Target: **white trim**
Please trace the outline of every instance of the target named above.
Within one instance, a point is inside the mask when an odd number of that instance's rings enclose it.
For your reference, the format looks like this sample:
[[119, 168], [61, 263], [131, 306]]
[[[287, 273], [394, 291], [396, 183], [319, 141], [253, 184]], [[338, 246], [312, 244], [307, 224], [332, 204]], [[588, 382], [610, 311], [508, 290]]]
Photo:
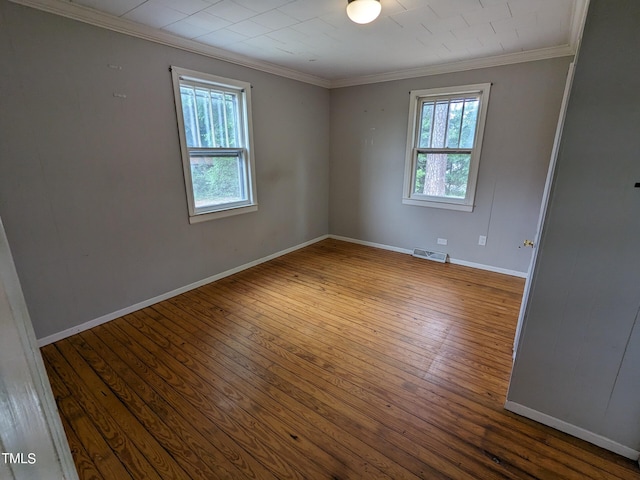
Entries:
[[414, 252], [410, 249], [407, 249], [378, 243], [361, 240], [353, 238], [330, 234], [329, 238], [356, 244], [397, 252], [400, 253], [411, 254]]
[[332, 80], [314, 75], [301, 72], [267, 62], [254, 59], [222, 49], [179, 37], [170, 33], [107, 14], [75, 4], [58, 0], [9, 0], [12, 2], [135, 37], [176, 48], [283, 77], [330, 89], [442, 74], [535, 61], [574, 55], [586, 13], [588, 0], [576, 0], [572, 19], [570, 43], [566, 45], [469, 60], [370, 75], [359, 76]]
[[581, 43], [590, 2], [590, 0], [575, 0], [574, 9], [572, 13], [571, 26], [571, 45], [577, 54]]
[[549, 59], [575, 55], [575, 48], [572, 44], [523, 52], [460, 61], [449, 63], [402, 70], [400, 71], [332, 80], [329, 88], [339, 88], [399, 80], [473, 70]]
[[36, 455], [28, 452], [37, 452], [37, 457], [32, 464], [31, 459], [23, 464], [5, 464], [0, 470], [0, 475], [5, 472], [14, 480], [46, 478], [58, 478], [62, 480], [78, 480], [77, 472], [42, 358], [36, 343], [35, 335], [4, 228], [0, 218], [0, 329], [3, 333], [0, 337], [0, 395], [5, 409], [2, 413], [2, 430], [0, 434], [1, 451]]
[[528, 273], [519, 271], [477, 263], [453, 258], [449, 258], [449, 263], [456, 265], [465, 266], [473, 268], [512, 276], [522, 278], [527, 278]]
[[509, 411], [538, 422], [608, 450], [632, 460], [640, 460], [640, 452], [610, 439], [546, 414], [535, 410], [512, 401], [507, 400], [504, 408]]
[[329, 235], [323, 235], [306, 242], [288, 248], [236, 267], [168, 292], [105, 315], [43, 338], [38, 339], [38, 346], [42, 347], [81, 332], [144, 308], [221, 279], [271, 260], [329, 238]]
[[[192, 215], [189, 216], [189, 223], [194, 224], [216, 219], [223, 218], [236, 215], [254, 212], [258, 210], [258, 205], [256, 202], [255, 204], [231, 208], [210, 212]], [[188, 196], [189, 201], [192, 197]]]
[[[467, 212], [472, 212], [474, 207], [473, 203], [468, 205], [460, 203], [458, 204], [454, 203], [450, 203], [443, 201], [434, 201], [422, 200], [415, 198], [402, 198], [402, 204], [415, 206], [437, 208], [444, 209]], [[414, 161], [410, 163], [413, 165]], [[410, 182], [412, 179], [410, 176]], [[433, 198], [431, 197], [425, 197], [428, 198]]]
[[227, 62], [322, 87], [330, 88], [331, 82], [324, 78], [294, 70], [267, 62], [254, 59], [222, 49], [180, 37], [158, 29], [117, 17], [75, 4], [58, 0], [9, 0], [15, 3], [96, 26], [153, 42], [177, 48]]
[[[493, 266], [466, 261], [449, 257], [449, 263], [456, 265], [465, 266], [473, 268], [522, 278], [526, 278], [527, 273]], [[329, 234], [328, 238], [382, 249], [411, 255], [413, 250], [372, 242], [337, 235]]]

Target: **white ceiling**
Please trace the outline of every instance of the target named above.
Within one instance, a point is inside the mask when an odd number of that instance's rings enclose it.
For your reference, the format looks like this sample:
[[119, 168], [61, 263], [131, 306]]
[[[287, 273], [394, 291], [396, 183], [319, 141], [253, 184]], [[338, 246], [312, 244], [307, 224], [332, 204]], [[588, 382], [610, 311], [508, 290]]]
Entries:
[[85, 17], [93, 11], [104, 12], [99, 23], [104, 27], [106, 17], [120, 22], [120, 32], [133, 22], [170, 34], [230, 53], [234, 57], [271, 64], [334, 83], [351, 79], [432, 67], [439, 65], [540, 51], [540, 57], [573, 54], [586, 0], [382, 0], [382, 14], [370, 25], [356, 25], [346, 17], [347, 0], [36, 0], [27, 1], [13, 0], [40, 8], [37, 4], [48, 4], [48, 11], [55, 11], [56, 2], [68, 12], [75, 8], [77, 17]]

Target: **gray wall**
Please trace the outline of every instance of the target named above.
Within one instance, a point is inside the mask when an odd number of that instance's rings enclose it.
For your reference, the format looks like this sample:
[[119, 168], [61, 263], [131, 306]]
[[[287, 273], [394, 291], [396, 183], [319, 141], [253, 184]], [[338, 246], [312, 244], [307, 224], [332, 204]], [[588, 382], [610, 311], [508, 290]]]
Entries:
[[[519, 248], [523, 239], [533, 237], [569, 58], [333, 90], [328, 90], [108, 31], [0, 0], [0, 132], [0, 208], [38, 338], [45, 337], [272, 253], [328, 233], [407, 248], [418, 246], [436, 249], [436, 237], [449, 238], [447, 250], [454, 258], [522, 272], [527, 270], [532, 250]], [[171, 64], [252, 82], [259, 212], [189, 225], [169, 70]], [[474, 213], [468, 213], [401, 205], [409, 89], [493, 82]], [[487, 247], [477, 246], [478, 235], [488, 235]], [[114, 97], [114, 92], [128, 95], [126, 99]]]
[[640, 44], [640, 3], [635, 0], [592, 0], [570, 100], [553, 187], [523, 329], [508, 396], [510, 400], [612, 440], [637, 451], [640, 447], [640, 328], [637, 320], [640, 309], [640, 189], [633, 186], [640, 181], [640, 158], [638, 152], [638, 134], [640, 130], [640, 60], [637, 49]]
[[[534, 239], [548, 165], [570, 58], [566, 58], [331, 90], [331, 140], [330, 233], [408, 249], [419, 247], [447, 251], [453, 258], [526, 273], [531, 259], [531, 249], [520, 248], [524, 239]], [[470, 213], [401, 204], [410, 90], [479, 83], [492, 82], [491, 94], [478, 180], [475, 210]], [[448, 238], [448, 247], [435, 244], [438, 237]], [[478, 246], [479, 235], [487, 235], [486, 247]]]
[[[327, 233], [328, 217], [329, 94], [327, 90], [86, 25], [0, 0], [0, 209], [37, 336], [47, 336]], [[189, 225], [169, 65], [173, 65], [252, 82], [253, 116], [259, 208], [258, 212]], [[113, 97], [113, 92], [127, 94], [127, 99]], [[108, 64], [121, 65], [123, 70], [108, 69]]]

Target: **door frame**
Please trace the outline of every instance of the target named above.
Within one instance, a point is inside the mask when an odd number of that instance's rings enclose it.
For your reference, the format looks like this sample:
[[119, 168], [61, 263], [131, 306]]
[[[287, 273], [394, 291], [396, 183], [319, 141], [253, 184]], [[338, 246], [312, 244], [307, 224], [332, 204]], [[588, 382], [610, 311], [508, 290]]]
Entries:
[[79, 480], [36, 339], [4, 228], [0, 218], [0, 332], [0, 419], [0, 449], [4, 454], [0, 459], [0, 478], [11, 480], [43, 480], [48, 479]]
[[525, 282], [524, 290], [517, 323], [513, 346], [513, 361], [515, 362], [516, 357], [523, 325], [527, 310], [529, 297], [532, 286], [532, 281], [537, 259], [542, 234], [550, 197], [553, 180], [560, 148], [563, 130], [575, 72], [576, 56], [569, 66], [559, 117], [547, 175], [540, 208], [540, 211], [530, 264]]
[[591, 0], [584, 0], [580, 8], [574, 14], [572, 30], [576, 31], [576, 52], [568, 70], [562, 102], [547, 175], [541, 203], [537, 228], [534, 242], [532, 255], [525, 283], [514, 339], [512, 361], [515, 362], [522, 332], [527, 312], [529, 296], [532, 288], [532, 283], [536, 265], [540, 241], [541, 240], [553, 182], [562, 136], [576, 68], [583, 36], [587, 16]]

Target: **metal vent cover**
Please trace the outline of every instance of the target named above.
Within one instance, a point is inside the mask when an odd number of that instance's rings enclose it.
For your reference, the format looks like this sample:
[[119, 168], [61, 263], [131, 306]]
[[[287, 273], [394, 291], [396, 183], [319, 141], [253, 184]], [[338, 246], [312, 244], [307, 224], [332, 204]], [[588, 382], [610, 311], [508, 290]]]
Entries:
[[448, 255], [447, 253], [441, 252], [430, 251], [418, 248], [414, 248], [412, 256], [429, 260], [435, 261], [441, 263], [446, 263]]

